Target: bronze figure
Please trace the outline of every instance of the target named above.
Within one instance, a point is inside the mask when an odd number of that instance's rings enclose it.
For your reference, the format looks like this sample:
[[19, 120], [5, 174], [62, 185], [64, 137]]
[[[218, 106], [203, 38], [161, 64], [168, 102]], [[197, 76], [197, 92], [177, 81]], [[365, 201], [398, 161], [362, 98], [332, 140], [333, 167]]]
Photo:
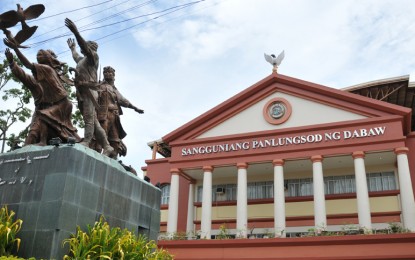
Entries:
[[84, 140], [80, 143], [90, 148], [90, 146], [94, 133], [98, 143], [103, 149], [103, 153], [108, 156], [113, 157], [114, 155], [114, 150], [109, 143], [105, 132], [98, 121], [95, 108], [97, 97], [96, 85], [97, 87], [97, 73], [99, 62], [99, 57], [97, 52], [98, 46], [96, 42], [84, 40], [80, 34], [76, 26], [70, 19], [66, 18], [65, 20], [65, 24], [71, 31], [73, 33], [84, 56], [79, 55], [76, 50], [75, 40], [69, 39], [67, 40], [68, 45], [71, 50], [74, 61], [77, 63], [75, 77], [74, 81], [77, 93], [78, 103], [85, 125]]
[[115, 78], [115, 71], [112, 67], [108, 66], [103, 68], [104, 81], [99, 86], [98, 92], [99, 94], [98, 102], [99, 106], [96, 107], [97, 111], [98, 119], [101, 125], [106, 132], [110, 144], [119, 156], [125, 156], [128, 150], [122, 140], [126, 135], [120, 121], [120, 117], [123, 113], [121, 107], [130, 108], [141, 114], [145, 111], [135, 106], [118, 91], [114, 84]]
[[20, 51], [16, 45], [4, 38], [5, 43], [13, 48], [16, 54], [25, 67], [32, 71], [33, 76], [28, 74], [14, 62], [12, 53], [7, 48], [5, 54], [13, 74], [30, 90], [35, 101], [35, 110], [32, 119], [28, 136], [25, 141], [25, 145], [31, 144], [42, 145], [47, 145], [49, 140], [53, 138], [60, 137], [65, 143], [70, 136], [80, 142], [80, 138], [77, 134], [77, 129], [73, 126], [71, 122], [72, 104], [68, 98], [68, 94], [59, 75], [59, 71], [62, 65], [57, 59], [56, 55], [51, 50], [39, 50], [37, 54], [37, 59], [38, 63], [30, 63], [27, 59]]
[[[36, 26], [31, 26], [31, 27], [27, 25], [26, 20], [34, 19], [38, 17], [43, 13], [45, 9], [44, 5], [40, 4], [32, 5], [25, 9], [24, 9], [17, 3], [17, 11], [12, 10], [4, 13], [0, 14], [0, 28], [4, 33], [9, 41], [19, 48], [28, 48], [25, 46], [19, 45], [28, 39], [34, 34], [38, 27]], [[14, 36], [7, 28], [15, 26], [19, 22], [21, 23], [22, 29]], [[8, 45], [8, 47], [13, 48], [12, 46]]]
[[[69, 140], [79, 142], [83, 145], [93, 148], [112, 158], [126, 155], [127, 149], [122, 140], [126, 135], [120, 121], [121, 107], [130, 108], [141, 114], [145, 111], [137, 108], [117, 90], [114, 84], [115, 70], [109, 66], [104, 68], [104, 82], [98, 83], [97, 72], [99, 64], [99, 57], [97, 52], [98, 44], [93, 41], [86, 41], [80, 34], [74, 22], [66, 17], [65, 24], [74, 35], [81, 51], [81, 56], [76, 50], [76, 44], [74, 39], [68, 39], [67, 43], [72, 53], [72, 57], [76, 63], [76, 68], [70, 68], [75, 74], [74, 82], [69, 82], [75, 85], [79, 108], [85, 124], [85, 131], [83, 140], [78, 136], [77, 130], [71, 123], [72, 104], [68, 98], [68, 94], [63, 83], [68, 83], [69, 79], [62, 77], [62, 68], [64, 64], [60, 62], [52, 50], [39, 50], [37, 54], [37, 63], [32, 63], [20, 52], [19, 48], [26, 48], [20, 44], [32, 36], [38, 26], [28, 26], [26, 20], [37, 18], [44, 12], [45, 8], [42, 4], [32, 5], [25, 10], [17, 3], [17, 11], [10, 11], [0, 14], [0, 28], [6, 36], [4, 43], [15, 52], [17, 56], [25, 67], [31, 70], [33, 75], [29, 75], [13, 61], [13, 56], [10, 49], [6, 49], [5, 54], [13, 74], [30, 90], [35, 100], [35, 108], [28, 136], [25, 141], [25, 145], [32, 144], [47, 145], [50, 140], [58, 137], [65, 141]], [[21, 22], [22, 29], [15, 36], [7, 29]]]

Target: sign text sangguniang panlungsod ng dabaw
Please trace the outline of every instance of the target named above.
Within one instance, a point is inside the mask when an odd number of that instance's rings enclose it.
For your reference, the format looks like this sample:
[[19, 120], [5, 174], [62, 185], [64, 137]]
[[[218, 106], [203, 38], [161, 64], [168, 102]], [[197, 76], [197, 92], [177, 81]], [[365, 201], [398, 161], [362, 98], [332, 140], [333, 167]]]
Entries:
[[185, 156], [201, 154], [212, 154], [217, 153], [238, 151], [242, 150], [259, 149], [271, 147], [277, 147], [293, 145], [298, 145], [312, 143], [316, 143], [332, 141], [346, 140], [351, 139], [372, 137], [384, 135], [386, 130], [386, 126], [379, 126], [381, 127], [364, 128], [353, 130], [349, 130], [310, 134], [277, 137], [265, 139], [254, 139], [250, 141], [217, 144], [182, 148], [181, 155]]

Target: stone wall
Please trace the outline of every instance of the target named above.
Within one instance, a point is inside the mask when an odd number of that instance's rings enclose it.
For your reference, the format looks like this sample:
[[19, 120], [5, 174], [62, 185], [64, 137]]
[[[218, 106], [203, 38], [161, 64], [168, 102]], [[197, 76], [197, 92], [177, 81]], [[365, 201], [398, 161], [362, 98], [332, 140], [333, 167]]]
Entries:
[[78, 225], [85, 230], [87, 224], [92, 225], [102, 214], [112, 227], [126, 228], [136, 233], [143, 233], [151, 239], [155, 240], [159, 231], [160, 219], [160, 201], [161, 193], [159, 189], [128, 172], [115, 160], [111, 159], [81, 145], [77, 144], [73, 146], [67, 145], [41, 147], [35, 146], [27, 146], [9, 153], [0, 154], [0, 191], [1, 205], [8, 205], [8, 208], [16, 212], [17, 218], [23, 219], [23, 226], [18, 236], [23, 240], [18, 255], [25, 258], [32, 257], [50, 259], [62, 259], [63, 255], [68, 253], [68, 247], [62, 248], [62, 241], [75, 232]]

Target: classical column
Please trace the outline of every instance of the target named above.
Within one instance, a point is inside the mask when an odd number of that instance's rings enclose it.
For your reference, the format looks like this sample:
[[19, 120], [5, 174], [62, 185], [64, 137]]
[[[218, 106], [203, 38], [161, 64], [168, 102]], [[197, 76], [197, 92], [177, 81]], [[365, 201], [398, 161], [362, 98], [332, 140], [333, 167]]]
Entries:
[[286, 231], [285, 232], [286, 227], [285, 208], [285, 201], [284, 178], [284, 174], [283, 170], [284, 160], [280, 159], [275, 159], [277, 160], [273, 160], [274, 170], [274, 229], [276, 237], [285, 237]]
[[207, 239], [211, 239], [211, 232], [212, 210], [212, 175], [213, 167], [209, 166], [204, 166], [203, 169], [204, 174], [203, 177], [203, 182], [202, 205], [201, 228], [201, 238]]
[[189, 184], [189, 190], [188, 203], [187, 222], [186, 231], [188, 235], [189, 238], [192, 238], [194, 233], [194, 207], [195, 187], [195, 182], [193, 181], [192, 180]]
[[248, 230], [247, 221], [248, 218], [247, 213], [247, 168], [249, 166], [245, 163], [237, 163], [238, 174], [237, 181], [237, 221], [236, 226], [239, 237], [246, 238], [247, 236], [247, 228]]
[[179, 178], [180, 170], [176, 168], [170, 170], [171, 174], [170, 190], [169, 205], [168, 211], [167, 232], [169, 236], [172, 236], [174, 232], [175, 234], [177, 231], [178, 212], [179, 192]]
[[411, 178], [410, 173], [407, 154], [409, 150], [407, 147], [396, 148], [395, 151], [397, 158], [398, 174], [399, 178], [400, 194], [401, 205], [403, 226], [413, 232], [415, 232], [415, 204]]
[[358, 213], [359, 227], [371, 232], [372, 228], [370, 206], [368, 190], [364, 159], [365, 155], [363, 151], [357, 151], [352, 154], [354, 159], [354, 163], [356, 184], [356, 193]]
[[317, 230], [321, 230], [327, 228], [326, 209], [325, 202], [324, 181], [322, 163], [323, 157], [319, 155], [310, 157], [313, 164], [313, 181], [314, 203], [314, 210], [315, 226]]

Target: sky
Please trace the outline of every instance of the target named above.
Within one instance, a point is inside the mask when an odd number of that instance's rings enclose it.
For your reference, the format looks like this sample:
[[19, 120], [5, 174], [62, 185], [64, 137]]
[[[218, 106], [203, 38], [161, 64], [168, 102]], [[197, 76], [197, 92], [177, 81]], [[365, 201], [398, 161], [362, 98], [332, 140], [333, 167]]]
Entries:
[[[358, 0], [207, 0], [203, 1], [193, 0], [165, 1], [159, 0], [45, 0], [41, 1], [23, 0], [17, 1], [1, 0], [0, 13], [17, 8], [15, 3], [20, 3], [24, 8], [34, 4], [43, 3], [47, 10], [38, 18], [28, 24], [38, 26], [36, 33], [24, 43], [32, 47], [23, 51], [30, 61], [36, 62], [35, 55], [39, 49], [53, 49], [60, 60], [75, 68], [66, 40], [73, 36], [63, 23], [66, 17], [74, 21], [85, 39], [98, 41], [101, 67], [110, 66], [116, 69], [115, 84], [119, 91], [136, 106], [144, 110], [145, 114], [139, 114], [128, 108], [123, 109], [121, 122], [128, 135], [124, 140], [128, 148], [127, 156], [120, 159], [140, 172], [147, 159], [151, 159], [152, 152], [147, 143], [158, 139], [266, 77], [272, 72], [272, 66], [264, 60], [264, 53], [276, 55], [285, 50], [285, 57], [277, 72], [281, 74], [338, 89], [362, 83], [396, 76], [411, 75], [411, 82], [415, 80], [415, 2], [410, 0]], [[0, 59], [4, 59], [5, 45], [0, 42]], [[0, 109], [14, 104], [1, 101]], [[17, 125], [13, 130], [17, 132], [26, 125]], [[20, 29], [16, 26], [10, 29], [15, 33]], [[83, 129], [78, 131], [83, 137]]]

